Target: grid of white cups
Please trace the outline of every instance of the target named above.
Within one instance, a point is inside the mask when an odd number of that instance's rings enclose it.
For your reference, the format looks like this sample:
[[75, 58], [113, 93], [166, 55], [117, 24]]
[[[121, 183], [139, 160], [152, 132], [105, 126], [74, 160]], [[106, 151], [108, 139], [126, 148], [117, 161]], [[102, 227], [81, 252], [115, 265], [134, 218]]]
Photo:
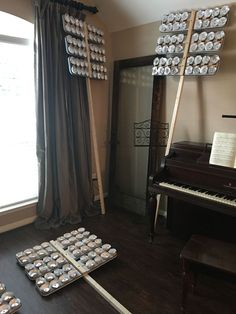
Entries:
[[190, 16], [190, 12], [188, 11], [184, 11], [180, 12], [175, 12], [163, 15], [162, 20], [162, 22], [159, 28], [160, 31], [163, 32], [176, 32], [183, 31], [187, 30], [188, 26], [188, 21]]
[[180, 34], [160, 36], [157, 41], [157, 45], [155, 50], [157, 54], [178, 54], [183, 53], [185, 36], [183, 33], [180, 33]]
[[217, 32], [212, 31], [208, 32], [204, 31], [200, 33], [196, 32], [192, 34], [191, 43], [189, 51], [192, 53], [205, 52], [212, 52], [219, 51], [221, 48], [223, 44], [223, 40], [225, 36], [225, 32], [223, 30], [221, 31], [215, 31]]
[[196, 18], [194, 26], [195, 31], [196, 30], [200, 30], [202, 29], [223, 27], [226, 25], [228, 18], [228, 14], [230, 10], [229, 6], [225, 5], [226, 6], [211, 8], [204, 10], [198, 10], [196, 14]]
[[189, 56], [187, 60], [187, 65], [185, 69], [185, 75], [214, 75], [217, 71], [219, 66], [220, 58], [218, 55], [207, 55], [203, 56], [201, 55], [198, 55], [194, 56]]
[[84, 29], [84, 23], [83, 21], [78, 19], [74, 17], [69, 15], [70, 14], [65, 14], [62, 16], [63, 22], [63, 28], [65, 32], [70, 34], [75, 35], [81, 38], [85, 38]]
[[[218, 71], [220, 60], [220, 56], [217, 54], [223, 46], [225, 36], [225, 32], [222, 28], [226, 25], [230, 8], [227, 4], [223, 6], [211, 8], [202, 10], [202, 9], [197, 10], [193, 30], [191, 34], [191, 41], [189, 46], [187, 63], [184, 70], [184, 75], [213, 75]], [[182, 63], [182, 57], [184, 52], [186, 41], [186, 34], [184, 31], [188, 29], [189, 20], [191, 13], [188, 11], [182, 11], [180, 12], [174, 12], [164, 15], [159, 29], [162, 32], [166, 32], [173, 33], [160, 36], [157, 41], [155, 52], [159, 55], [164, 55], [166, 56], [162, 58], [156, 57], [153, 63], [152, 75], [180, 75], [180, 66]], [[179, 60], [178, 65], [172, 64], [172, 60], [178, 56]], [[184, 22], [184, 28], [182, 25], [182, 30], [178, 25]], [[166, 63], [162, 65], [163, 58], [166, 58]], [[183, 33], [176, 33], [181, 31]]]
[[[103, 80], [107, 80], [107, 69], [105, 65], [106, 60], [104, 44], [105, 46], [104, 32], [98, 28], [92, 25], [86, 23], [68, 14], [63, 14], [62, 19], [64, 32], [69, 34], [65, 36], [65, 42], [66, 52], [68, 56], [68, 65], [70, 74], [73, 75], [85, 77], [89, 77], [95, 79]], [[87, 40], [85, 35], [87, 31], [88, 35]], [[90, 72], [90, 62], [92, 62]]]
[[168, 57], [170, 58], [160, 57], [162, 58], [156, 57], [154, 60], [153, 64], [152, 75], [177, 75], [179, 72], [179, 67], [181, 60], [178, 56], [174, 56], [176, 57]]

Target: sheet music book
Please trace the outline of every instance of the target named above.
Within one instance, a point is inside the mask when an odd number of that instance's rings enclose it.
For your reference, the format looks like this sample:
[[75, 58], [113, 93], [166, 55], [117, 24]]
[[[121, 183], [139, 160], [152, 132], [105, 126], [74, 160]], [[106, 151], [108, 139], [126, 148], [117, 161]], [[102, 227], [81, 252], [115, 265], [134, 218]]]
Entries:
[[215, 132], [214, 135], [210, 159], [209, 163], [211, 164], [228, 167], [235, 168], [236, 168], [236, 135], [235, 133], [231, 133]]

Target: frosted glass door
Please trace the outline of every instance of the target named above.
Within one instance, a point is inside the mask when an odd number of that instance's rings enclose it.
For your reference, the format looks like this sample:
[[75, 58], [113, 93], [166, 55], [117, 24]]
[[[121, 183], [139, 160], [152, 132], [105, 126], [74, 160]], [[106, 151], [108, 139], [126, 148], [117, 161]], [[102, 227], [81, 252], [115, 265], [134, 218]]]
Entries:
[[139, 146], [136, 146], [137, 142], [135, 136], [136, 136], [134, 128], [135, 123], [139, 123], [141, 124], [145, 121], [150, 121], [151, 116], [153, 81], [151, 74], [151, 66], [146, 66], [142, 67], [139, 67], [123, 69], [120, 74], [119, 98], [118, 113], [118, 137], [116, 152], [115, 191], [114, 196], [116, 205], [143, 215], [145, 214], [146, 200], [146, 191], [148, 160], [148, 153], [149, 149], [145, 142]]

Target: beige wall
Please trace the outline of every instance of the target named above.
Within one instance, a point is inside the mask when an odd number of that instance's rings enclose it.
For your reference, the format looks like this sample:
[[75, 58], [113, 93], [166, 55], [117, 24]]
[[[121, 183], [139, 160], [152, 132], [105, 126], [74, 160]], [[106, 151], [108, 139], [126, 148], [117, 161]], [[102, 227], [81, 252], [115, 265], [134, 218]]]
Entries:
[[[110, 113], [109, 109], [110, 87], [110, 81], [102, 82], [104, 81], [92, 81], [91, 85], [92, 89], [92, 94], [94, 102], [95, 121], [96, 125], [101, 168], [104, 185], [104, 192], [108, 191], [107, 190], [108, 164], [109, 131], [110, 127], [109, 121]], [[11, 213], [0, 213], [0, 232], [6, 230], [5, 225], [9, 226], [9, 228], [14, 228], [28, 222], [29, 223], [35, 218], [35, 205], [25, 208], [22, 208]], [[0, 10], [16, 15], [33, 23], [33, 13], [32, 0], [0, 0]], [[104, 24], [100, 20], [97, 15], [88, 14], [86, 20], [88, 22], [104, 30], [105, 34], [107, 61], [108, 73], [111, 78], [111, 44], [110, 35]], [[89, 5], [94, 5], [92, 0], [86, 0], [82, 2]]]
[[33, 22], [33, 15], [32, 0], [0, 0], [0, 10], [15, 15], [31, 22]]
[[159, 32], [159, 28], [160, 22], [153, 22], [155, 23], [146, 24], [141, 26], [128, 29], [123, 31], [115, 32], [111, 34], [112, 44], [113, 59], [115, 60], [132, 58], [134, 57], [138, 57], [155, 54], [155, 48], [157, 39]]
[[[221, 118], [221, 114], [236, 114], [236, 54], [236, 6], [234, 3], [230, 16], [230, 20], [226, 29], [226, 37], [224, 46], [221, 54], [222, 58], [219, 72], [215, 76], [201, 78], [199, 77], [185, 78], [185, 82], [176, 128], [174, 135], [174, 141], [185, 140], [212, 142], [212, 139], [214, 131], [236, 132], [236, 120], [226, 120]], [[157, 37], [159, 36], [159, 22], [156, 22], [118, 32], [112, 33], [112, 47], [114, 60], [124, 59], [154, 54]], [[178, 84], [178, 77], [168, 77], [166, 91], [166, 121], [170, 122]]]

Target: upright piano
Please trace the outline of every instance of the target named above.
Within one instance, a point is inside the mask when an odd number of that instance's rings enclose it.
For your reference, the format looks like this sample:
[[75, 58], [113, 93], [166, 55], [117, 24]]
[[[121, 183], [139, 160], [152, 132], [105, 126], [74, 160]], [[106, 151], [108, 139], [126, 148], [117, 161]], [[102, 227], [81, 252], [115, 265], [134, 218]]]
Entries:
[[182, 141], [177, 143], [172, 144], [169, 154], [163, 160], [159, 172], [149, 178], [149, 185], [148, 189], [150, 197], [149, 201], [150, 221], [150, 235], [152, 240], [154, 235], [154, 223], [156, 207], [156, 194], [168, 195], [167, 218], [167, 227], [174, 233], [186, 238], [190, 237], [194, 233], [199, 233], [216, 238], [228, 240], [232, 242], [236, 242], [236, 169], [208, 164], [211, 151], [211, 145], [207, 144]]

